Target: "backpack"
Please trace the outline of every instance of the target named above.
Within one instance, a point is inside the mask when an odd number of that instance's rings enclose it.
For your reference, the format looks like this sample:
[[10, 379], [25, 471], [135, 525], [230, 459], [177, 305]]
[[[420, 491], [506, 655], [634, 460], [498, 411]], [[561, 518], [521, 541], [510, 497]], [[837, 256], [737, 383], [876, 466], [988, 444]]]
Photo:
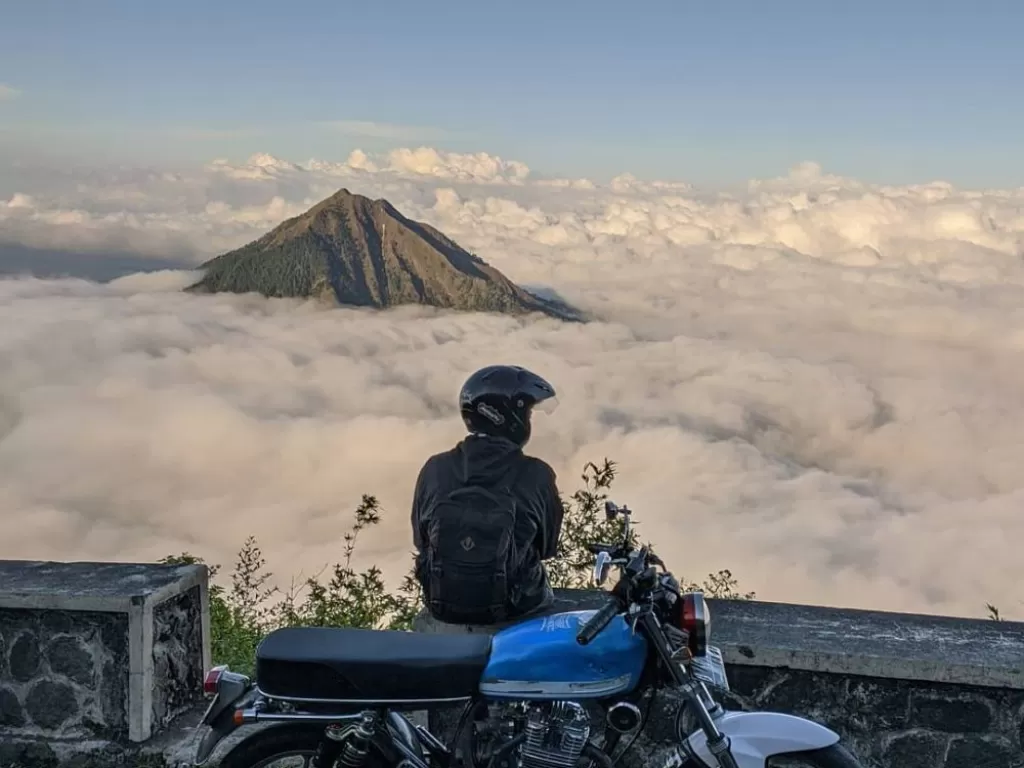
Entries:
[[462, 624], [492, 624], [507, 620], [509, 609], [518, 596], [517, 579], [521, 559], [515, 539], [519, 503], [511, 490], [520, 467], [517, 462], [493, 488], [475, 485], [461, 487], [437, 499], [426, 511], [426, 554], [421, 580], [426, 604], [434, 618], [445, 623]]

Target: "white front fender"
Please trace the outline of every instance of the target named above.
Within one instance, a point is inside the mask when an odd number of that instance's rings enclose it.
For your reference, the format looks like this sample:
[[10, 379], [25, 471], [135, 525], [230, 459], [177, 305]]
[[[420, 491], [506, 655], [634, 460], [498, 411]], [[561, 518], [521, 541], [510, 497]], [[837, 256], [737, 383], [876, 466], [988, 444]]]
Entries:
[[[731, 749], [739, 768], [765, 768], [768, 757], [787, 753], [826, 748], [840, 742], [840, 736], [823, 725], [795, 716], [772, 712], [726, 712], [717, 722], [718, 729], [730, 739]], [[706, 735], [699, 730], [687, 739], [687, 744], [694, 754], [710, 768], [719, 768], [719, 764], [708, 748]]]

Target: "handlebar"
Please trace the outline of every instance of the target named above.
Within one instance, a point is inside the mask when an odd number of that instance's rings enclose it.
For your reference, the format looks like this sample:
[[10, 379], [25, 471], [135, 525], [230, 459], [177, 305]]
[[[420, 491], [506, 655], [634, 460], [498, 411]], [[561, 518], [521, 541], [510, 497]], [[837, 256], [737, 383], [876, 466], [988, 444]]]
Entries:
[[579, 631], [576, 638], [579, 645], [587, 645], [619, 614], [620, 610], [619, 600], [613, 596], [608, 601], [603, 608], [596, 613]]
[[[666, 674], [683, 692], [696, 711], [701, 729], [707, 737], [707, 745], [722, 768], [739, 768], [731, 751], [729, 739], [718, 730], [700, 690], [710, 697], [702, 683], [696, 689], [680, 664], [673, 664], [675, 643], [659, 623], [657, 608], [668, 594], [679, 595], [679, 584], [665, 567], [665, 563], [645, 545], [631, 552], [630, 523], [631, 511], [606, 500], [605, 506], [606, 518], [611, 521], [622, 515], [624, 524], [623, 540], [620, 544], [588, 543], [587, 550], [599, 560], [595, 564], [595, 578], [599, 584], [603, 583], [609, 565], [618, 565], [621, 577], [603, 607], [580, 628], [575, 638], [581, 647], [590, 644], [620, 613], [627, 612], [634, 631], [639, 627], [647, 636], [660, 640], [660, 655], [667, 666]], [[658, 566], [665, 570], [664, 576], [658, 576]]]

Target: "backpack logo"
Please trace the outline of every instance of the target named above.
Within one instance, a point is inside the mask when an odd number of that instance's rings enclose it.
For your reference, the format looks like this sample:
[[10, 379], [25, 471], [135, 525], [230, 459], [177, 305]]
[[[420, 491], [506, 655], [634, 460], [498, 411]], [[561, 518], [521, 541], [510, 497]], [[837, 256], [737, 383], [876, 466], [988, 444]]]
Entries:
[[470, 535], [460, 541], [460, 545], [464, 551], [468, 552], [472, 550], [476, 545], [474, 540]]

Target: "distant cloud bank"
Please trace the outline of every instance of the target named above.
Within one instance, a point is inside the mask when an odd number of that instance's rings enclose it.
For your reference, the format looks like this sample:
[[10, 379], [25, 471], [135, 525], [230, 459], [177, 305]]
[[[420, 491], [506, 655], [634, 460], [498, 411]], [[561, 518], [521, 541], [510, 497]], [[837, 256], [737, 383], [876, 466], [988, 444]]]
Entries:
[[[247, 534], [256, 534], [284, 583], [301, 566], [309, 574], [339, 556], [349, 511], [365, 491], [381, 497], [386, 521], [366, 538], [362, 553], [396, 580], [408, 565], [408, 500], [421, 461], [461, 436], [453, 399], [465, 374], [498, 358], [537, 367], [559, 387], [560, 410], [537, 425], [531, 450], [553, 462], [566, 494], [575, 489], [582, 462], [609, 456], [622, 466], [614, 495], [636, 508], [643, 535], [658, 542], [674, 570], [693, 579], [725, 566], [764, 598], [981, 615], [988, 599], [1012, 615], [1020, 600], [1018, 540], [1024, 537], [1024, 394], [1024, 190], [962, 190], [947, 184], [880, 186], [835, 176], [811, 162], [728, 195], [673, 182], [542, 178], [516, 160], [418, 147], [374, 155], [355, 150], [345, 162], [289, 162], [266, 154], [169, 173], [142, 169], [40, 170], [0, 197], [0, 243], [66, 252], [129, 254], [160, 269], [99, 284], [82, 280], [0, 279], [0, 557], [153, 558], [187, 549], [226, 565]], [[417, 307], [378, 313], [240, 296], [196, 297], [178, 291], [194, 274], [165, 269], [171, 261], [189, 266], [255, 238], [342, 187], [393, 202], [406, 215], [429, 222], [522, 284], [547, 287], [603, 319], [587, 325], [439, 313]], [[364, 123], [345, 130], [385, 130]]]

